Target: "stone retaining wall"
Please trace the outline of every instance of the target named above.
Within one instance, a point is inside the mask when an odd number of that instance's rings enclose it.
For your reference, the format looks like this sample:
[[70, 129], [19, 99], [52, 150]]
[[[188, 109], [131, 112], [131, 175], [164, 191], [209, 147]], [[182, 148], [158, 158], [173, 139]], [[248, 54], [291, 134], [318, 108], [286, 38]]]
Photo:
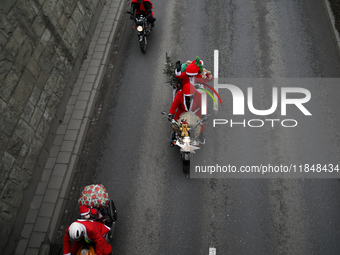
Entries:
[[0, 177], [0, 254], [9, 239], [18, 216], [22, 217], [25, 212], [22, 208], [26, 201], [25, 210], [28, 206], [26, 199], [35, 190], [37, 182], [41, 177], [58, 124], [62, 122], [66, 104], [68, 100], [92, 35], [97, 16], [104, 4], [105, 0], [1, 0], [0, 5]]

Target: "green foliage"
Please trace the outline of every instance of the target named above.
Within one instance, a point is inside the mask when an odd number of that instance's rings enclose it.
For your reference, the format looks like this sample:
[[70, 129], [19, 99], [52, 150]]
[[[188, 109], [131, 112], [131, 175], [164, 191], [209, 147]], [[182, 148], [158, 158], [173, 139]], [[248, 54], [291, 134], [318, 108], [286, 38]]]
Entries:
[[165, 72], [162, 72], [168, 76], [168, 80], [167, 83], [168, 83], [174, 88], [175, 88], [179, 85], [179, 81], [177, 77], [176, 79], [175, 73], [176, 65], [174, 62], [172, 62], [170, 57], [168, 53], [166, 51], [166, 59], [164, 71]]

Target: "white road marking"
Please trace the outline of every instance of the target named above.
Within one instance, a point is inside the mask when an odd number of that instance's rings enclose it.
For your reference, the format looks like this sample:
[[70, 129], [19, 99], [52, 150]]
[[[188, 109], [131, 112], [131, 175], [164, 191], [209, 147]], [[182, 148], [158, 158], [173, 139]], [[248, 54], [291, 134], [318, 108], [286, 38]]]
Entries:
[[209, 255], [216, 255], [216, 248], [209, 248]]
[[[214, 50], [214, 71], [213, 75], [214, 81], [214, 88], [216, 87], [215, 84], [218, 84], [219, 68], [219, 50]], [[213, 110], [216, 111], [218, 110], [218, 103], [215, 105], [214, 103]], [[218, 100], [217, 96], [214, 92], [214, 98], [217, 103], [218, 101], [216, 100]]]
[[219, 64], [219, 50], [214, 50], [214, 72], [213, 76], [214, 75], [213, 77], [217, 79], [219, 75], [218, 68], [219, 70], [218, 62]]

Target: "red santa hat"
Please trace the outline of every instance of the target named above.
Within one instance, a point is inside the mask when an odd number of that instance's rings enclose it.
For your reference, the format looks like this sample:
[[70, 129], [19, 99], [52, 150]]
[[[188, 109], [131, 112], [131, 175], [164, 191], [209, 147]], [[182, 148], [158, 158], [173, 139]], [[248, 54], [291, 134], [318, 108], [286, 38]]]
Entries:
[[84, 205], [83, 205], [79, 207], [79, 211], [81, 216], [84, 216], [90, 213], [90, 208]]
[[186, 70], [186, 74], [189, 75], [197, 75], [200, 70], [200, 69], [195, 63], [191, 63], [187, 66]]
[[98, 210], [94, 208], [91, 208], [90, 210], [92, 215], [96, 215], [98, 212]]
[[194, 86], [194, 85], [191, 84], [191, 83], [187, 83], [183, 86], [182, 91], [185, 96], [190, 96], [194, 94], [196, 90]]

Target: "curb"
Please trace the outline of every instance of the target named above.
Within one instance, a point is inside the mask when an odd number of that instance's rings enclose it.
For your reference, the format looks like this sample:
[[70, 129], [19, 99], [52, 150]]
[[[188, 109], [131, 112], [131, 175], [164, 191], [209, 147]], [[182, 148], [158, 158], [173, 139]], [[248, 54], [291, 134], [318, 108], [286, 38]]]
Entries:
[[325, 7], [328, 14], [328, 18], [330, 23], [330, 28], [332, 32], [334, 41], [337, 48], [338, 55], [340, 56], [340, 38], [339, 33], [336, 28], [335, 25], [335, 19], [328, 0], [324, 0], [323, 2]]

